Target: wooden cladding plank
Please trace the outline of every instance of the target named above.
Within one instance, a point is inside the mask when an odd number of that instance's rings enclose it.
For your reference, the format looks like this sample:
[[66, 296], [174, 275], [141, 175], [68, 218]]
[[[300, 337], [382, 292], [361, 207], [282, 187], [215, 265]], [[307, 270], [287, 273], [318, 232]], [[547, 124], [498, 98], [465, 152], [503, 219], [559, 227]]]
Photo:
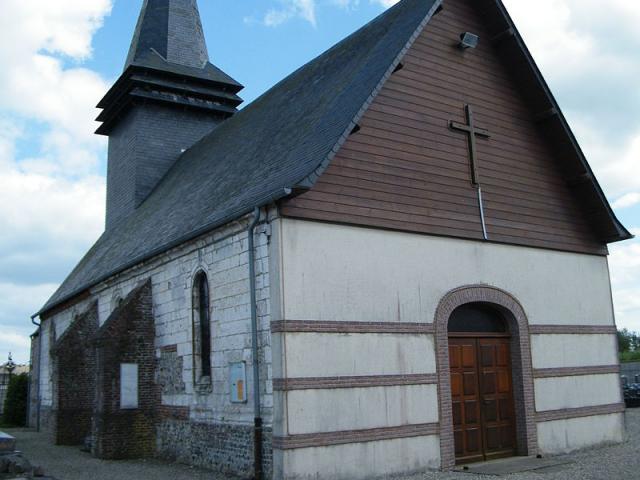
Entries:
[[[417, 200], [406, 196], [399, 197], [392, 194], [371, 191], [361, 188], [356, 191], [349, 189], [331, 191], [332, 185], [323, 184], [305, 196], [305, 201], [313, 201], [337, 204], [357, 206], [365, 208], [379, 208], [383, 210], [401, 212], [416, 215], [427, 215], [444, 219], [454, 219], [473, 222], [477, 220], [478, 206], [477, 199], [470, 198], [467, 206], [449, 202]], [[565, 225], [559, 222], [554, 223], [525, 218], [520, 215], [496, 211], [488, 225], [496, 227], [496, 233], [502, 228], [513, 228], [517, 230], [523, 230], [527, 235], [533, 224], [537, 234], [547, 234], [565, 238], [569, 241], [580, 240], [580, 236], [572, 229], [565, 228]]]
[[476, 232], [465, 230], [459, 230], [453, 227], [437, 227], [399, 220], [390, 220], [373, 216], [361, 216], [356, 214], [350, 213], [333, 212], [325, 210], [319, 210], [307, 208], [300, 208], [290, 204], [284, 205], [282, 211], [283, 215], [294, 218], [305, 219], [337, 223], [349, 225], [366, 226], [384, 229], [429, 234], [441, 236], [450, 236], [481, 240], [482, 238], [482, 232], [479, 225]]
[[[439, 134], [452, 138], [457, 138], [458, 133], [449, 130], [441, 131], [443, 125], [448, 125], [448, 121], [453, 117], [452, 113], [460, 109], [459, 102], [454, 106], [440, 105], [438, 101], [426, 100], [421, 97], [416, 97], [400, 88], [395, 84], [390, 82], [386, 91], [379, 96], [379, 101], [370, 108], [370, 114], [363, 118], [361, 125], [367, 125], [369, 121], [380, 120], [384, 122], [392, 122], [396, 120], [397, 125], [416, 129], [421, 132], [436, 128]], [[484, 110], [482, 115], [478, 114], [478, 122], [491, 131], [493, 136], [499, 135], [501, 140], [501, 146], [505, 153], [527, 153], [548, 155], [550, 151], [544, 144], [539, 143], [539, 137], [533, 133], [537, 131], [534, 123], [530, 122], [517, 123], [494, 116]], [[413, 120], [412, 125], [405, 120]], [[383, 115], [376, 114], [379, 110]], [[535, 154], [532, 158], [538, 158]], [[531, 167], [537, 166], [533, 163]]]
[[[332, 164], [335, 168], [342, 167], [346, 159], [355, 154], [361, 159], [367, 159], [374, 164], [377, 159], [386, 158], [392, 161], [394, 157], [398, 159], [405, 159], [409, 162], [415, 162], [415, 154], [407, 151], [401, 151], [377, 145], [373, 147], [370, 143], [359, 143], [363, 138], [365, 142], [372, 137], [361, 137], [350, 141], [348, 147], [342, 150]], [[457, 160], [448, 162], [452, 167], [450, 171], [455, 173], [441, 174], [440, 167], [447, 164], [446, 160], [441, 160], [430, 155], [430, 160], [433, 166], [429, 180], [429, 188], [433, 187], [437, 189], [438, 185], [442, 184], [448, 187], [462, 185], [467, 190], [471, 189], [469, 167], [465, 165], [465, 172], [455, 167]], [[509, 205], [515, 204], [519, 206], [530, 207], [542, 212], [538, 207], [549, 202], [547, 201], [539, 201], [527, 195], [520, 195], [518, 190], [514, 192], [503, 192], [507, 195], [516, 195], [509, 199]], [[564, 221], [585, 224], [585, 220], [566, 209], [555, 209], [553, 217]], [[429, 166], [420, 165], [420, 171], [428, 171]], [[378, 180], [383, 181], [386, 177], [379, 176]], [[523, 201], [518, 203], [518, 198]], [[327, 175], [332, 174], [328, 171]]]
[[[473, 6], [462, 0], [450, 0], [444, 10], [432, 20], [403, 59], [403, 67], [389, 79], [361, 120], [359, 132], [350, 137], [312, 190], [282, 203], [282, 214], [292, 217], [462, 238], [482, 239], [477, 193], [471, 182], [471, 173], [466, 135], [449, 130], [449, 120], [464, 122], [464, 104], [473, 105], [477, 125], [488, 130], [492, 137], [477, 141], [478, 174], [483, 193], [489, 241], [593, 254], [607, 254], [606, 246], [597, 238], [589, 221], [559, 167], [561, 163], [536, 122], [537, 112], [531, 111], [509, 70], [509, 66], [487, 39], [492, 37]], [[482, 37], [478, 49], [461, 52], [456, 46], [461, 31], [473, 31]]]
[[[521, 186], [514, 183], [487, 175], [483, 175], [483, 185], [494, 185], [503, 189], [505, 195], [517, 197], [533, 201], [541, 205], [545, 205], [555, 208], [567, 209], [571, 207], [565, 203], [572, 200], [569, 196], [562, 197], [559, 192], [552, 197], [543, 195], [544, 193], [541, 189], [534, 186]], [[364, 134], [360, 141], [365, 141], [370, 140], [377, 145], [383, 144], [385, 148], [397, 147], [399, 145], [391, 140], [387, 140], [374, 137], [367, 134]], [[331, 173], [338, 170], [343, 171], [339, 164], [346, 160], [339, 154], [331, 165], [327, 172]], [[373, 180], [384, 176], [370, 170], [374, 168], [372, 164], [371, 168], [359, 172], [363, 177]], [[464, 186], [471, 191], [470, 174], [467, 181], [458, 177], [457, 186]], [[427, 148], [412, 147], [410, 144], [403, 144], [407, 150], [422, 150], [427, 153]], [[452, 159], [451, 164], [458, 163], [460, 169], [469, 169], [468, 165], [466, 165], [458, 160]], [[432, 176], [422, 178], [430, 183], [437, 183]], [[439, 179], [442, 180], [446, 177], [442, 174]], [[414, 175], [409, 175], [409, 178], [414, 178]]]
[[453, 219], [449, 218], [444, 214], [437, 216], [433, 215], [425, 216], [414, 215], [401, 208], [395, 208], [391, 205], [384, 209], [371, 206], [352, 205], [346, 204], [346, 199], [340, 198], [341, 203], [333, 202], [320, 202], [304, 198], [299, 200], [296, 204], [301, 208], [315, 208], [329, 212], [357, 215], [361, 217], [373, 216], [388, 221], [412, 223], [418, 223], [426, 227], [455, 228], [459, 230], [464, 230], [477, 222], [477, 218], [469, 216], [468, 220], [462, 219]]

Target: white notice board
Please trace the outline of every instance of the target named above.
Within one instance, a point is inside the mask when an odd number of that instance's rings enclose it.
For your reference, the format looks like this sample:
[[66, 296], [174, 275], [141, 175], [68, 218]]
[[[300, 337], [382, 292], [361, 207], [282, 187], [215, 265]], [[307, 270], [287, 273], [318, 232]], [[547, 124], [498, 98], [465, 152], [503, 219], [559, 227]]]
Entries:
[[139, 405], [138, 404], [138, 364], [121, 364], [120, 375], [120, 409], [137, 409]]

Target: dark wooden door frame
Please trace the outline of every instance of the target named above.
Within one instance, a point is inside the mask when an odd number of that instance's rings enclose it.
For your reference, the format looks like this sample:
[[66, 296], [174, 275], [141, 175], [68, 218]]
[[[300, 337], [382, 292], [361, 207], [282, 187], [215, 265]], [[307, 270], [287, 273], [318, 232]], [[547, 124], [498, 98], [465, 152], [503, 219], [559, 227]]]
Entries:
[[448, 344], [448, 324], [450, 316], [456, 308], [468, 303], [482, 302], [490, 304], [501, 310], [507, 320], [512, 337], [511, 348], [511, 357], [516, 424], [517, 455], [534, 455], [538, 453], [535, 414], [533, 379], [528, 321], [524, 310], [515, 297], [503, 290], [487, 285], [471, 285], [452, 290], [444, 296], [437, 307], [434, 320], [436, 349], [436, 357], [438, 372], [438, 388], [440, 424], [441, 469], [448, 470], [455, 466], [455, 447], [454, 442]]

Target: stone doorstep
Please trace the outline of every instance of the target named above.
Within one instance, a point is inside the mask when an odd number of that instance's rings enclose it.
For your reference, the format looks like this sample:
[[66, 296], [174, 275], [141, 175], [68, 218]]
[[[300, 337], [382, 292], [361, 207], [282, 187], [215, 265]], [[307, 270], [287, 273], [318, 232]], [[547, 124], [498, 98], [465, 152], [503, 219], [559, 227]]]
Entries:
[[500, 476], [526, 472], [537, 471], [542, 472], [545, 470], [549, 471], [558, 467], [562, 467], [572, 463], [574, 463], [565, 459], [557, 458], [538, 458], [534, 456], [528, 457], [514, 457], [484, 462], [470, 464], [454, 469], [457, 471], [479, 475]]
[[13, 453], [15, 450], [16, 442], [15, 438], [5, 433], [0, 431], [0, 454]]

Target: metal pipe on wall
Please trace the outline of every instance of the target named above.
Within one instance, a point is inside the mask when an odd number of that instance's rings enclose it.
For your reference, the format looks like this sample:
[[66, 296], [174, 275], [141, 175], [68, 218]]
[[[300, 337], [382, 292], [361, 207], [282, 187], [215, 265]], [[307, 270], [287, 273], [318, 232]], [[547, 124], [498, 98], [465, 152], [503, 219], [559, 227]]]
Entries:
[[256, 295], [255, 262], [255, 246], [254, 239], [255, 229], [260, 219], [261, 213], [261, 209], [256, 207], [254, 211], [253, 218], [248, 228], [248, 256], [249, 270], [250, 292], [251, 323], [252, 337], [252, 356], [254, 400], [254, 480], [262, 480], [263, 476], [262, 459], [262, 433], [263, 423], [261, 413], [260, 384], [258, 337], [258, 327]]

